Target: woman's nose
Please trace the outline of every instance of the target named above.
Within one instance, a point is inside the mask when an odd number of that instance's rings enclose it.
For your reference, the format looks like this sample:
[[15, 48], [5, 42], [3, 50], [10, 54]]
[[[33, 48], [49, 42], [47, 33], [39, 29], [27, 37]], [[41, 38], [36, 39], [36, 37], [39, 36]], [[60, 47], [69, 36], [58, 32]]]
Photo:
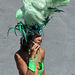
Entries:
[[41, 41], [42, 40], [42, 36], [38, 37], [38, 40]]

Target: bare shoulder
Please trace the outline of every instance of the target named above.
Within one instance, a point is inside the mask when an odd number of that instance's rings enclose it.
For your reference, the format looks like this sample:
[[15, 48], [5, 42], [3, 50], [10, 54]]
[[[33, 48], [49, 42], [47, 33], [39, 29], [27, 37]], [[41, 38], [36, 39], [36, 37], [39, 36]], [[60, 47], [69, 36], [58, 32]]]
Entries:
[[40, 48], [40, 52], [43, 59], [45, 58], [45, 49], [44, 48]]
[[17, 60], [21, 59], [20, 50], [18, 50], [14, 55], [14, 56], [15, 61], [19, 61]]
[[[14, 58], [17, 64], [23, 62], [22, 63], [24, 62], [25, 64], [25, 62], [23, 58], [23, 54], [20, 50], [18, 51], [14, 54]], [[21, 61], [22, 62], [20, 62], [20, 61]]]
[[20, 52], [16, 52], [14, 55], [14, 57], [16, 64], [18, 71], [19, 69], [20, 74], [26, 74], [27, 70], [27, 64], [26, 63], [22, 58], [19, 53]]
[[17, 52], [14, 54], [14, 58], [16, 62], [20, 59], [21, 59], [21, 57]]
[[45, 53], [45, 49], [44, 48], [40, 48], [40, 52], [43, 53]]

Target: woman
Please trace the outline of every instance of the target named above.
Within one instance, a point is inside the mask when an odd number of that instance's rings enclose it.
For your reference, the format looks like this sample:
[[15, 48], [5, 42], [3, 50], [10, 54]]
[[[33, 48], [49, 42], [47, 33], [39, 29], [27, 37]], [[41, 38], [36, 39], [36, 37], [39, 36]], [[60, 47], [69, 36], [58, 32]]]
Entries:
[[65, 5], [71, 0], [23, 0], [24, 5], [19, 9], [17, 10], [16, 15], [16, 20], [19, 21], [21, 19], [25, 20], [24, 21], [24, 25], [21, 21], [17, 23], [18, 24], [14, 27], [12, 27], [8, 30], [8, 34], [10, 29], [14, 29], [15, 35], [17, 35], [16, 32], [16, 30], [19, 30], [21, 33], [23, 37], [21, 39], [21, 46], [20, 50], [16, 52], [14, 56], [18, 70], [19, 70], [19, 74], [22, 75], [45, 75], [44, 68], [44, 63], [45, 51], [44, 49], [40, 47], [42, 39], [42, 32], [43, 30], [46, 26], [49, 20], [50, 20], [49, 17], [50, 16], [55, 12], [63, 12], [63, 11], [58, 9], [58, 7], [60, 7]]
[[[23, 44], [22, 44], [22, 37], [21, 40], [21, 46], [20, 50], [16, 52], [14, 56], [18, 70], [19, 70], [19, 75], [35, 75], [33, 74], [39, 75], [45, 75], [44, 68], [43, 66], [42, 71], [42, 73], [41, 74], [39, 73], [37, 68], [41, 68], [40, 67], [38, 62], [41, 62], [41, 58], [43, 60], [43, 64], [44, 64], [45, 50], [44, 49], [40, 47], [42, 40], [42, 35], [39, 35], [35, 33], [34, 36], [28, 36], [28, 40], [30, 41], [30, 47], [29, 46], [25, 48]], [[35, 54], [37, 58], [36, 65], [36, 70], [34, 72], [28, 68], [29, 58], [35, 59], [33, 58], [35, 58]], [[31, 48], [30, 49], [31, 53], [29, 53], [27, 48]], [[25, 40], [23, 40], [23, 43], [24, 43]], [[34, 44], [33, 44], [34, 41], [36, 43]], [[37, 56], [36, 54], [37, 52]], [[39, 71], [40, 71], [40, 70], [39, 69]], [[33, 41], [33, 42], [32, 42], [32, 41]]]

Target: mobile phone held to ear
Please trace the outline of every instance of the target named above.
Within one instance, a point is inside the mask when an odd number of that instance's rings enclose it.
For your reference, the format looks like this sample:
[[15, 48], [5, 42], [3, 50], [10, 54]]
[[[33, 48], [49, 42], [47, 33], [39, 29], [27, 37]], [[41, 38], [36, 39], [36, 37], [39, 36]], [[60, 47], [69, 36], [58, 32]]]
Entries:
[[34, 41], [30, 40], [34, 46], [35, 42]]
[[[30, 40], [33, 45], [35, 44], [35, 42], [31, 40]], [[37, 52], [36, 53], [37, 55]], [[36, 55], [35, 56], [36, 58]]]
[[35, 43], [35, 42], [31, 40], [29, 41], [28, 42], [28, 46], [29, 48], [33, 46]]

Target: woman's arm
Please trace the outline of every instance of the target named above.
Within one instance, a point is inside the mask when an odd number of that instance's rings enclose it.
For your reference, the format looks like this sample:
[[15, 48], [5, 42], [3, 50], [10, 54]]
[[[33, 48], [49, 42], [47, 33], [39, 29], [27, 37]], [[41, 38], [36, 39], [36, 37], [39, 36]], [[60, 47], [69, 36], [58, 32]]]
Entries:
[[[34, 75], [35, 72], [32, 71], [34, 71], [36, 67], [35, 68], [36, 64], [31, 60], [35, 58], [35, 55], [37, 51], [40, 47], [36, 42], [34, 45], [30, 45], [31, 55], [30, 59], [31, 58], [33, 58], [29, 61], [29, 65], [28, 67], [25, 61], [24, 61], [18, 53], [15, 53], [14, 57], [16, 62], [17, 68], [19, 71], [20, 75]], [[35, 65], [34, 66], [34, 67], [31, 66]], [[35, 61], [36, 61], [36, 60], [35, 59]]]
[[34, 75], [34, 72], [29, 69], [28, 68], [27, 64], [26, 63], [20, 56], [17, 52], [14, 56], [16, 62], [17, 68], [19, 71], [19, 75]]

